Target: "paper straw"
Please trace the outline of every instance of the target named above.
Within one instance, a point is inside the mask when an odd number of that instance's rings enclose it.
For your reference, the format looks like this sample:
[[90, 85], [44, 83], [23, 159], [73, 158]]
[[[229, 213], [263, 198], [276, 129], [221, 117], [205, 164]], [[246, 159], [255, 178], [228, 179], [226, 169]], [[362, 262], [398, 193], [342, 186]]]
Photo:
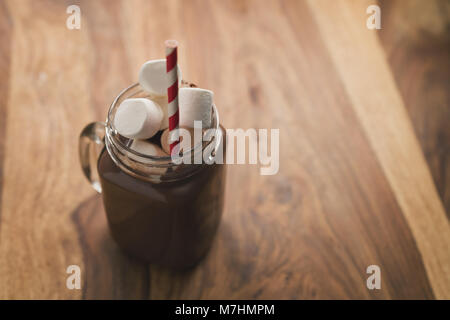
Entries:
[[178, 127], [179, 129], [179, 114], [178, 91], [178, 84], [177, 61], [177, 52], [178, 42], [175, 40], [165, 40], [166, 56], [166, 63], [167, 83], [168, 87], [167, 91], [168, 99], [168, 107], [169, 129], [170, 154], [172, 155], [172, 150], [178, 145], [180, 141]]

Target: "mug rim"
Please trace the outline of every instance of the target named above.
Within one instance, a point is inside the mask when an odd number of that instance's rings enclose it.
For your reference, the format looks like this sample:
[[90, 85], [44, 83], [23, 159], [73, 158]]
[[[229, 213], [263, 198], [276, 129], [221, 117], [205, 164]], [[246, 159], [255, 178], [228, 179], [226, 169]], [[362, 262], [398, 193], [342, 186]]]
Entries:
[[[113, 116], [113, 112], [116, 107], [118, 107], [118, 103], [126, 94], [134, 89], [142, 89], [123, 99], [129, 98], [141, 92], [148, 93], [142, 88], [138, 82], [137, 82], [122, 90], [115, 98], [109, 108], [108, 111], [105, 128], [106, 128], [106, 137], [117, 149], [117, 147], [123, 151], [133, 154], [132, 160], [140, 162], [149, 165], [161, 163], [168, 165], [178, 165], [172, 161], [171, 155], [163, 156], [154, 156], [138, 152], [134, 150], [124, 143], [118, 138], [120, 135], [114, 125]], [[218, 145], [218, 144], [215, 138], [220, 130], [220, 122], [217, 108], [213, 102], [212, 107], [213, 122], [214, 124], [210, 129], [214, 130], [213, 138], [205, 144], [200, 144], [196, 145], [187, 151], [180, 153], [180, 157], [192, 156], [192, 153], [201, 152], [203, 153], [204, 149], [208, 147], [212, 143], [216, 143], [215, 149]], [[148, 162], [150, 159], [151, 163]]]

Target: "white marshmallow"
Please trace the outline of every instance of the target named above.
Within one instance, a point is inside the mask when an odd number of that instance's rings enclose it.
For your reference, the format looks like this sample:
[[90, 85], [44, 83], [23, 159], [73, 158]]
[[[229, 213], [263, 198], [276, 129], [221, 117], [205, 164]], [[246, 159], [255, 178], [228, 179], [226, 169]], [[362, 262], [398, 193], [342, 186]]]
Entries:
[[169, 124], [168, 117], [168, 97], [166, 96], [155, 96], [150, 99], [160, 106], [163, 113], [163, 117], [161, 123], [160, 130], [164, 130], [164, 129], [168, 128]]
[[143, 154], [153, 156], [166, 157], [168, 156], [160, 147], [155, 144], [152, 143], [145, 140], [136, 139], [135, 141], [134, 139], [130, 147], [133, 150]]
[[210, 128], [211, 124], [211, 115], [213, 100], [213, 92], [209, 90], [198, 88], [179, 88], [179, 100], [180, 126], [194, 128], [194, 120], [202, 121], [202, 128]]
[[[161, 157], [167, 157], [168, 155], [157, 145], [145, 140], [135, 139], [132, 143], [130, 147], [133, 150], [146, 155]], [[168, 168], [152, 166], [148, 166], [146, 169], [147, 173], [152, 175], [161, 176], [165, 174]], [[143, 163], [150, 164], [154, 163], [153, 160], [147, 159], [138, 158], [137, 156], [130, 154], [129, 156], [133, 159], [137, 160]], [[158, 183], [161, 181], [161, 177], [156, 177], [154, 181]]]
[[[139, 74], [139, 83], [147, 92], [158, 96], [167, 95], [167, 91], [168, 85], [166, 75], [166, 59], [159, 59], [157, 60], [151, 60], [144, 63], [141, 68]], [[177, 65], [179, 86], [180, 86], [182, 77], [181, 70]]]
[[160, 107], [154, 102], [145, 98], [131, 98], [123, 101], [116, 112], [114, 120], [114, 125], [120, 135], [124, 136], [131, 139], [146, 139], [151, 137], [157, 133], [161, 125], [163, 117], [163, 113]]

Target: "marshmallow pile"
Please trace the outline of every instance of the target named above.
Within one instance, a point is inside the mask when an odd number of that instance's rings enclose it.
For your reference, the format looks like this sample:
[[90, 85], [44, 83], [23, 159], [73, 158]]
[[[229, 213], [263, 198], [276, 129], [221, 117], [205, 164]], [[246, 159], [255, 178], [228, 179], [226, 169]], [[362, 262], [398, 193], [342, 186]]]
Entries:
[[[139, 83], [144, 90], [148, 94], [148, 98], [132, 98], [126, 99], [121, 103], [116, 112], [114, 118], [114, 126], [118, 133], [123, 136], [132, 140], [130, 147], [137, 152], [153, 156], [166, 156], [171, 153], [169, 152], [168, 105], [166, 71], [166, 59], [152, 60], [143, 64], [139, 73]], [[194, 127], [194, 121], [202, 121], [202, 128], [211, 128], [211, 117], [213, 101], [213, 92], [209, 90], [193, 87], [182, 87], [181, 74], [180, 68], [178, 67], [179, 90], [178, 94], [179, 104], [179, 118], [180, 128], [184, 128], [190, 130]], [[154, 138], [162, 130], [158, 144], [155, 143]]]

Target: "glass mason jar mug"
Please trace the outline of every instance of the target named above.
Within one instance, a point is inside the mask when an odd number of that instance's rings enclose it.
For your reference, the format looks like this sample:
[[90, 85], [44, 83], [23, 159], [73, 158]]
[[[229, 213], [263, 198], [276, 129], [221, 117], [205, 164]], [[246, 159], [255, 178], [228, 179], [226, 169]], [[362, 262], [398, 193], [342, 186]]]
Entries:
[[[96, 122], [87, 125], [80, 135], [79, 152], [82, 169], [95, 190], [102, 194], [104, 207], [112, 236], [119, 246], [129, 254], [149, 262], [176, 268], [185, 268], [193, 265], [205, 255], [209, 248], [216, 232], [221, 218], [224, 201], [225, 177], [225, 165], [216, 163], [188, 164], [175, 164], [169, 156], [160, 157], [139, 153], [129, 147], [131, 140], [119, 135], [114, 127], [113, 120], [118, 107], [123, 100], [128, 98], [149, 97], [138, 84], [134, 84], [120, 93], [109, 109], [106, 123]], [[187, 155], [193, 157], [199, 152], [203, 153], [206, 148], [212, 149], [209, 161], [219, 154], [224, 157], [226, 141], [224, 129], [219, 123], [218, 110], [213, 106], [212, 119], [213, 137], [211, 141], [200, 144], [182, 154], [184, 159]]]

